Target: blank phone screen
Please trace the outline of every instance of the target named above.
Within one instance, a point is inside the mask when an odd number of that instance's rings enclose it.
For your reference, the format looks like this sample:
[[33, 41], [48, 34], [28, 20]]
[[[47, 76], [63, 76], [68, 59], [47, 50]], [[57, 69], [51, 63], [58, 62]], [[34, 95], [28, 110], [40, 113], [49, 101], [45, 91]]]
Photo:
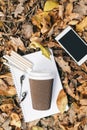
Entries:
[[59, 41], [61, 44], [71, 55], [77, 62], [81, 60], [79, 59], [82, 59], [87, 53], [87, 47], [81, 39], [75, 34], [73, 30], [70, 30], [69, 32], [64, 35], [60, 40], [59, 38]]

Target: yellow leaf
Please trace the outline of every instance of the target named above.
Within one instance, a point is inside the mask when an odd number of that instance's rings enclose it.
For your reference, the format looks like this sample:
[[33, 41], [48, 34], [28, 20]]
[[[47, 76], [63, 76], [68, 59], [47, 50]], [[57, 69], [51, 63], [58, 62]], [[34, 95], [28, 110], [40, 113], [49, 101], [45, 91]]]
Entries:
[[31, 128], [33, 129], [31, 130], [43, 130], [43, 128], [37, 126], [35, 126]]
[[32, 18], [32, 23], [37, 26], [37, 27], [41, 29], [43, 25], [45, 19], [45, 24], [51, 23], [50, 22], [50, 17], [48, 13], [49, 12], [38, 12], [38, 14], [34, 15]]
[[3, 23], [4, 22], [0, 21], [0, 27], [3, 27]]
[[76, 20], [72, 20], [67, 24], [71, 25], [75, 25], [79, 22]]
[[76, 30], [80, 32], [84, 31], [85, 27], [87, 27], [87, 17], [85, 17], [80, 23], [76, 25]]
[[58, 7], [58, 2], [53, 0], [47, 0], [44, 7], [44, 11], [49, 11], [53, 9]]
[[34, 43], [33, 41], [30, 45], [30, 48], [40, 48], [42, 52], [43, 55], [49, 59], [50, 59], [50, 56], [51, 54], [49, 50], [41, 45], [40, 43], [34, 41]]

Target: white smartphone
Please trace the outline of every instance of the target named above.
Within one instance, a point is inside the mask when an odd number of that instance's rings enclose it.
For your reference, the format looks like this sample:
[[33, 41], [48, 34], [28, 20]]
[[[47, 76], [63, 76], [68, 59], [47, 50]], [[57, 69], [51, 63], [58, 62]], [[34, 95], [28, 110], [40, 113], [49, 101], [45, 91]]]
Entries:
[[63, 48], [75, 61], [78, 65], [80, 65], [86, 61], [87, 59], [87, 43], [86, 45], [85, 41], [83, 41], [79, 35], [69, 26], [66, 28], [55, 38], [56, 40]]

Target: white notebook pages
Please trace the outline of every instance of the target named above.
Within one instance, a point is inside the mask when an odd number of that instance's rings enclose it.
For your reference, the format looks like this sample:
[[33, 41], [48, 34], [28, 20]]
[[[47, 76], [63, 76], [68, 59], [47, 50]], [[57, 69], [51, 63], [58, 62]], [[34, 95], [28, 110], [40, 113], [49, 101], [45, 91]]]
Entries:
[[[36, 110], [32, 108], [32, 104], [30, 90], [29, 79], [29, 75], [26, 75], [26, 77], [23, 82], [23, 86], [22, 91], [23, 92], [27, 91], [27, 95], [23, 102], [20, 105], [22, 109], [23, 114], [25, 122], [29, 122], [37, 119], [49, 116], [55, 114], [59, 112], [56, 102], [57, 98], [59, 93], [62, 88], [62, 86], [59, 75], [53, 55], [51, 55], [51, 59], [50, 60], [43, 55], [41, 51], [37, 52], [23, 56], [28, 60], [29, 59], [33, 64], [33, 70], [36, 71], [43, 71], [47, 72], [49, 71], [54, 73], [55, 75], [55, 77], [53, 85], [52, 97], [51, 104], [51, 108], [47, 110]], [[19, 98], [20, 96], [20, 92], [21, 88], [20, 79], [21, 75], [22, 75], [25, 73], [20, 70], [16, 68], [10, 67], [11, 69], [12, 74], [14, 82], [18, 96]]]

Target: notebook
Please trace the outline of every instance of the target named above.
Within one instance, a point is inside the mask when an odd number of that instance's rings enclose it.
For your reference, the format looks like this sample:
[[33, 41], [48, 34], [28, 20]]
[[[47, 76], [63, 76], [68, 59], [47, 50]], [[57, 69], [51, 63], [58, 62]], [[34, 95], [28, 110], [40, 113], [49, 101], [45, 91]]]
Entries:
[[[59, 112], [56, 102], [57, 98], [59, 93], [62, 88], [62, 86], [58, 71], [56, 65], [53, 54], [52, 53], [51, 58], [50, 60], [43, 55], [41, 51], [37, 52], [30, 54], [25, 55], [24, 58], [26, 58], [26, 59], [31, 61], [33, 64], [33, 70], [36, 71], [45, 71], [43, 70], [53, 72], [55, 75], [55, 79], [54, 79], [52, 95], [51, 105], [50, 109], [46, 110], [37, 110], [33, 109], [32, 104], [31, 96], [30, 91], [29, 79], [29, 75], [27, 73], [26, 76], [23, 82], [22, 92], [27, 92], [27, 95], [23, 102], [22, 101], [20, 105], [23, 113], [23, 114], [25, 122], [30, 122], [35, 120], [38, 119], [49, 116], [55, 114]], [[21, 86], [20, 82], [20, 76], [24, 74], [25, 73], [20, 70], [16, 68], [13, 68], [11, 65], [10, 67], [12, 74], [14, 82], [18, 96], [19, 99], [20, 95]]]

